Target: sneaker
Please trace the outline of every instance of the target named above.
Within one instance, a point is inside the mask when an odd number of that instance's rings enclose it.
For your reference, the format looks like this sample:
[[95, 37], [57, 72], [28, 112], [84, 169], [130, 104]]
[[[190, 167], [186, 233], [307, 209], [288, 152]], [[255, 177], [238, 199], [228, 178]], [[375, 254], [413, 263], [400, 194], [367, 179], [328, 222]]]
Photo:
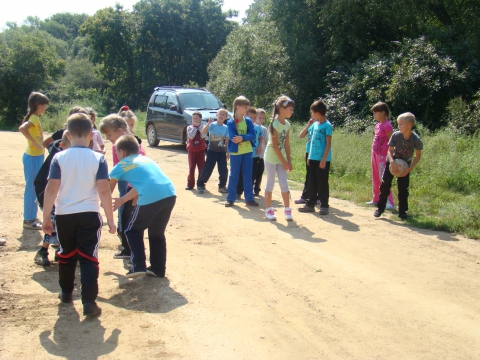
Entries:
[[374, 213], [374, 217], [378, 217], [377, 218], [381, 216], [383, 212], [384, 211], [382, 211], [379, 209], [377, 209]]
[[72, 293], [65, 293], [61, 292], [59, 295], [59, 297], [62, 303], [70, 303], [74, 300], [73, 299]]
[[193, 190], [193, 187], [190, 187], [188, 186], [184, 189], [187, 190]]
[[125, 249], [122, 250], [116, 253], [113, 257], [115, 259], [129, 259], [131, 255], [131, 254], [126, 252]]
[[101, 308], [95, 303], [84, 303], [83, 306], [83, 315], [86, 316], [91, 316], [100, 315], [102, 312]]
[[197, 185], [197, 190], [198, 194], [203, 194], [205, 190], [205, 188], [203, 187], [198, 187]]
[[329, 208], [325, 207], [321, 207], [320, 210], [319, 214], [322, 215], [327, 215], [329, 212]]
[[306, 212], [304, 213], [311, 212], [315, 212], [315, 209], [314, 208], [307, 205], [305, 205], [297, 210], [300, 212]]
[[271, 221], [275, 221], [276, 219], [276, 218], [273, 207], [270, 207], [265, 210], [265, 215], [267, 219]]
[[297, 204], [306, 204], [307, 201], [305, 199], [301, 198], [294, 200], [294, 203]]
[[247, 202], [246, 203], [247, 206], [258, 207], [259, 205], [259, 203], [254, 200]]
[[396, 206], [392, 205], [388, 200], [385, 208], [387, 210], [391, 210], [396, 208], [394, 207]]
[[292, 209], [288, 207], [285, 207], [284, 210], [285, 219], [288, 221], [292, 221], [293, 220], [292, 213]]
[[218, 192], [223, 193], [228, 193], [228, 189], [225, 187], [219, 187], [218, 190]]
[[408, 215], [404, 212], [399, 212], [398, 215], [399, 218], [403, 220], [407, 220], [408, 219]]
[[234, 206], [234, 202], [226, 201], [225, 203], [225, 207], [230, 207]]
[[48, 257], [48, 251], [42, 251], [43, 247], [41, 250], [37, 251], [37, 252], [34, 258], [34, 262], [39, 265], [44, 266], [50, 266], [51, 264]]
[[157, 274], [153, 271], [151, 266], [149, 267], [148, 267], [146, 271], [147, 275], [153, 276], [155, 277], [159, 277], [163, 278], [165, 276], [163, 275]]
[[260, 192], [254, 192], [254, 196], [257, 197], [261, 196], [260, 195]]
[[6, 245], [6, 240], [4, 238], [0, 238], [0, 246], [2, 246]]
[[136, 278], [141, 276], [145, 276], [146, 275], [146, 271], [138, 270], [133, 271], [131, 268], [128, 273], [125, 276], [128, 278]]
[[373, 200], [365, 203], [367, 205], [376, 206], [377, 204], [377, 202], [374, 202]]
[[24, 220], [23, 224], [23, 228], [28, 229], [41, 230], [42, 228], [42, 224], [33, 220]]

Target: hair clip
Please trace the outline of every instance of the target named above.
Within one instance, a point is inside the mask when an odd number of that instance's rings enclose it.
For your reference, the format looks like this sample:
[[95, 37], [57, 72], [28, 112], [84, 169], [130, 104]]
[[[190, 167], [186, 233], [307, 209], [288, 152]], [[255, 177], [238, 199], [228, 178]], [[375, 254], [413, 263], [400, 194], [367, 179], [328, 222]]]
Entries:
[[294, 101], [289, 98], [283, 102], [282, 107], [287, 107], [289, 103], [290, 103]]
[[234, 119], [235, 123], [237, 124], [241, 121], [239, 119]]
[[128, 106], [126, 105], [122, 106], [123, 107], [119, 110], [123, 111], [127, 111], [130, 110]]

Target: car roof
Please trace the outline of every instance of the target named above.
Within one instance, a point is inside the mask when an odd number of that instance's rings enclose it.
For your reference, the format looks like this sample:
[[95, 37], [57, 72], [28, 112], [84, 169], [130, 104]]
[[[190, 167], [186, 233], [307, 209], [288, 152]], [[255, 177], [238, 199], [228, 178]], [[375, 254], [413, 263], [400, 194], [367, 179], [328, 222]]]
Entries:
[[199, 92], [203, 92], [210, 93], [207, 89], [201, 88], [186, 88], [182, 86], [162, 86], [158, 87], [155, 87], [154, 92], [161, 91], [174, 91], [178, 93], [186, 93]]

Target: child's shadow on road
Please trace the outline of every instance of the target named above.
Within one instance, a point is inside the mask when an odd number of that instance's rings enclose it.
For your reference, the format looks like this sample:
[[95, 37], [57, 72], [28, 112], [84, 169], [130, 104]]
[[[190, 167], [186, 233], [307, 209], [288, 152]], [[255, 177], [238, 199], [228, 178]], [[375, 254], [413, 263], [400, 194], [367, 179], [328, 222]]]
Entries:
[[101, 325], [101, 321], [97, 318], [80, 320], [78, 312], [70, 305], [60, 304], [58, 310], [58, 318], [53, 328], [53, 337], [51, 331], [44, 331], [39, 336], [40, 343], [45, 350], [52, 355], [72, 360], [81, 359], [97, 359], [102, 356], [113, 352], [118, 345], [121, 330], [117, 329], [113, 330], [109, 337], [105, 339], [106, 335], [106, 329]]
[[322, 220], [329, 223], [333, 225], [341, 226], [343, 230], [354, 232], [360, 231], [360, 227], [358, 225], [351, 221], [344, 219], [345, 217], [349, 217], [353, 216], [353, 214], [330, 207], [329, 210], [329, 214], [325, 215], [319, 215]]
[[39, 230], [27, 229], [23, 228], [22, 235], [17, 239], [21, 244], [17, 251], [34, 251], [38, 250], [38, 247], [43, 240], [43, 232]]
[[135, 310], [150, 313], [167, 313], [188, 303], [187, 299], [169, 287], [170, 281], [166, 278], [157, 278], [146, 275], [141, 278], [130, 280], [123, 275], [113, 272], [106, 272], [104, 276], [113, 276], [118, 279], [119, 287], [123, 292], [116, 294], [109, 299], [100, 297], [98, 299], [111, 305], [129, 310]]

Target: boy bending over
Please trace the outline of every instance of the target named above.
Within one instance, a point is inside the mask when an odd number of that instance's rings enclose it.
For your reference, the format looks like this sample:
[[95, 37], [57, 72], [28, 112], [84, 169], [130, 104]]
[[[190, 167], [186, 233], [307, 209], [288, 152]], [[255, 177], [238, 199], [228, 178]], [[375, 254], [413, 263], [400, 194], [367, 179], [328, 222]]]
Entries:
[[[139, 156], [139, 150], [138, 143], [132, 135], [123, 135], [116, 142], [116, 149], [119, 162], [110, 172], [111, 181], [110, 186], [112, 191], [119, 180], [128, 181], [134, 188], [121, 198], [116, 198], [114, 204], [114, 210], [118, 209], [122, 204], [134, 198], [138, 195], [138, 199], [124, 230], [125, 235], [131, 250], [131, 259], [132, 265], [125, 277], [134, 278], [147, 274], [159, 277], [165, 277], [166, 255], [166, 245], [165, 230], [176, 201], [176, 194], [173, 184], [154, 161], [144, 156]], [[146, 268], [146, 260], [143, 236], [145, 230], [148, 230], [150, 249], [150, 267]]]

